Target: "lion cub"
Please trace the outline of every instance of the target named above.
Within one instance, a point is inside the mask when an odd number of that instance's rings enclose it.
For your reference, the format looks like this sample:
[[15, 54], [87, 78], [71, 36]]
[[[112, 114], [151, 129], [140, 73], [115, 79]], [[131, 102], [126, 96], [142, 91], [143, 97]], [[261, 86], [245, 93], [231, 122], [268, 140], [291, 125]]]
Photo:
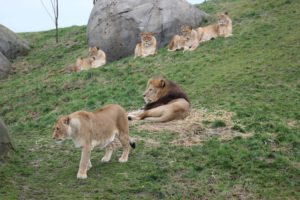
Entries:
[[74, 66], [74, 71], [77, 72], [84, 70], [87, 70], [91, 68], [97, 68], [101, 66], [106, 64], [106, 55], [104, 51], [100, 50], [101, 49], [97, 46], [95, 47], [93, 47], [89, 48], [89, 52], [90, 56], [89, 58], [78, 58]]
[[81, 159], [77, 176], [78, 179], [83, 179], [87, 178], [87, 172], [92, 166], [90, 159], [91, 151], [95, 146], [99, 146], [102, 148], [106, 148], [106, 153], [101, 162], [107, 162], [110, 160], [113, 150], [114, 144], [113, 144], [116, 137], [119, 139], [123, 147], [123, 153], [118, 162], [127, 162], [130, 150], [130, 146], [135, 148], [135, 143], [129, 139], [129, 129], [127, 116], [125, 110], [120, 106], [116, 104], [111, 104], [93, 112], [78, 111], [65, 116], [59, 116], [53, 128], [53, 138], [58, 143], [62, 142], [65, 139], [72, 139], [76, 147], [78, 147], [82, 149]]
[[137, 44], [135, 50], [135, 54], [134, 58], [141, 57], [146, 57], [150, 55], [153, 55], [157, 53], [156, 40], [156, 39], [153, 32], [147, 33], [142, 32], [140, 33], [141, 37], [141, 41], [143, 42]]

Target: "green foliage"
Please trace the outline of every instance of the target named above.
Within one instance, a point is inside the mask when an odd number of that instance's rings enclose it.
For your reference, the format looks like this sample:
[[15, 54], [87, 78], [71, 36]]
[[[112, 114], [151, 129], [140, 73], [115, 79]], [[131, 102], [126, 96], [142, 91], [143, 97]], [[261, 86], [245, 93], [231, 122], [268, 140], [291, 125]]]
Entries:
[[[300, 172], [299, 168], [300, 156], [299, 119], [300, 101], [299, 34], [300, 2], [291, 0], [258, 0], [254, 1], [240, 0], [210, 0], [196, 7], [207, 12], [216, 20], [216, 13], [226, 11], [233, 20], [233, 36], [228, 38], [220, 38], [200, 44], [195, 52], [168, 52], [166, 47], [159, 50], [157, 55], [134, 60], [132, 56], [106, 65], [100, 68], [78, 73], [69, 72], [77, 58], [88, 56], [85, 26], [65, 28], [59, 31], [60, 44], [55, 44], [55, 30], [35, 33], [23, 33], [22, 37], [29, 41], [32, 48], [28, 56], [19, 58], [13, 61], [14, 70], [8, 79], [0, 81], [0, 115], [12, 134], [17, 152], [0, 160], [0, 199], [173, 199], [297, 199], [300, 195]], [[247, 139], [237, 137], [229, 141], [220, 141], [214, 138], [192, 147], [180, 147], [169, 145], [178, 134], [169, 132], [155, 133], [140, 131], [131, 126], [131, 136], [154, 140], [160, 143], [160, 146], [152, 146], [143, 141], [137, 141], [137, 148], [131, 151], [129, 162], [122, 164], [116, 162], [122, 150], [115, 151], [110, 162], [104, 165], [99, 161], [104, 152], [96, 148], [92, 153], [93, 168], [89, 171], [87, 180], [76, 180], [76, 174], [80, 157], [80, 150], [75, 148], [71, 141], [65, 141], [62, 146], [55, 145], [51, 138], [52, 127], [58, 115], [63, 115], [79, 110], [92, 111], [110, 103], [118, 103], [128, 111], [143, 107], [144, 103], [142, 96], [147, 80], [153, 76], [162, 76], [177, 82], [190, 97], [193, 108], [205, 108], [211, 110], [224, 110], [236, 113], [233, 129], [242, 132], [255, 132], [254, 136]], [[202, 121], [203, 125], [220, 124], [225, 123]]]
[[211, 127], [212, 125], [212, 128], [225, 127], [226, 127], [226, 123], [224, 121], [220, 120], [216, 120], [212, 123]]

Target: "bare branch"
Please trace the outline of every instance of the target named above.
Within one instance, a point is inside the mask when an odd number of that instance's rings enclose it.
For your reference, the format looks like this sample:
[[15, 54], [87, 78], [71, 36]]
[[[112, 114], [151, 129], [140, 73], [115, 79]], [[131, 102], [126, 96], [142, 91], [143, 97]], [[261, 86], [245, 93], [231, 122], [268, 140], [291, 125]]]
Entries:
[[50, 17], [53, 22], [54, 24], [55, 22], [55, 21], [51, 14], [50, 14], [43, 1], [44, 0], [40, 0], [49, 17]]

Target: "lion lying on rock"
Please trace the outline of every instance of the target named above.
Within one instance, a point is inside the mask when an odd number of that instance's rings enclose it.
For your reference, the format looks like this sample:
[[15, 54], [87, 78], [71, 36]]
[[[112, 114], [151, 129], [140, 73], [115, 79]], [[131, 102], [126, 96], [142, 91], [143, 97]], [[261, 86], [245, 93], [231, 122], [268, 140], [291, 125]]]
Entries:
[[190, 102], [187, 96], [176, 83], [170, 81], [163, 78], [151, 78], [148, 82], [146, 90], [143, 95], [146, 105], [142, 110], [129, 113], [128, 118], [130, 120], [144, 120], [142, 119], [158, 122], [166, 122], [177, 119], [183, 119], [188, 115], [190, 106]]
[[114, 147], [114, 141], [116, 137], [118, 138], [123, 147], [123, 153], [118, 162], [127, 162], [131, 146], [135, 149], [135, 143], [129, 139], [129, 129], [127, 116], [125, 110], [120, 106], [116, 104], [107, 105], [107, 106], [94, 112], [78, 111], [65, 116], [59, 116], [53, 128], [53, 138], [58, 143], [62, 142], [65, 139], [72, 139], [76, 147], [81, 148], [82, 150], [81, 158], [79, 168], [77, 175], [78, 179], [87, 179], [87, 172], [92, 166], [90, 159], [91, 151], [95, 146], [99, 146], [102, 148], [106, 148], [106, 153], [101, 162], [107, 162], [110, 160]]

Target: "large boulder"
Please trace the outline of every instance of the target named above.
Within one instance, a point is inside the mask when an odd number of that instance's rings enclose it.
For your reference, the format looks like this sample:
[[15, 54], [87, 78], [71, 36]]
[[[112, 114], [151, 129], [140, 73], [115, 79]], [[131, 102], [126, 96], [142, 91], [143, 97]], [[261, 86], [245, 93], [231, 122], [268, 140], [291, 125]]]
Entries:
[[14, 59], [18, 56], [21, 55], [25, 55], [29, 52], [28, 51], [30, 48], [28, 43], [15, 33], [4, 26], [0, 24], [0, 52], [9, 59]]
[[0, 156], [2, 156], [8, 152], [10, 150], [14, 150], [14, 147], [13, 142], [10, 136], [7, 128], [4, 123], [1, 119], [0, 117]]
[[174, 34], [181, 34], [180, 27], [182, 26], [191, 25], [198, 28], [204, 17], [209, 16], [184, 0], [98, 0], [95, 5], [91, 13], [87, 28], [87, 41], [89, 46], [93, 46], [98, 45], [106, 53], [108, 61], [111, 61], [123, 58], [133, 54], [136, 44], [140, 42], [140, 32], [154, 32], [157, 40], [158, 48], [167, 45], [170, 41]]
[[10, 70], [11, 63], [9, 61], [0, 51], [0, 79], [3, 79]]

